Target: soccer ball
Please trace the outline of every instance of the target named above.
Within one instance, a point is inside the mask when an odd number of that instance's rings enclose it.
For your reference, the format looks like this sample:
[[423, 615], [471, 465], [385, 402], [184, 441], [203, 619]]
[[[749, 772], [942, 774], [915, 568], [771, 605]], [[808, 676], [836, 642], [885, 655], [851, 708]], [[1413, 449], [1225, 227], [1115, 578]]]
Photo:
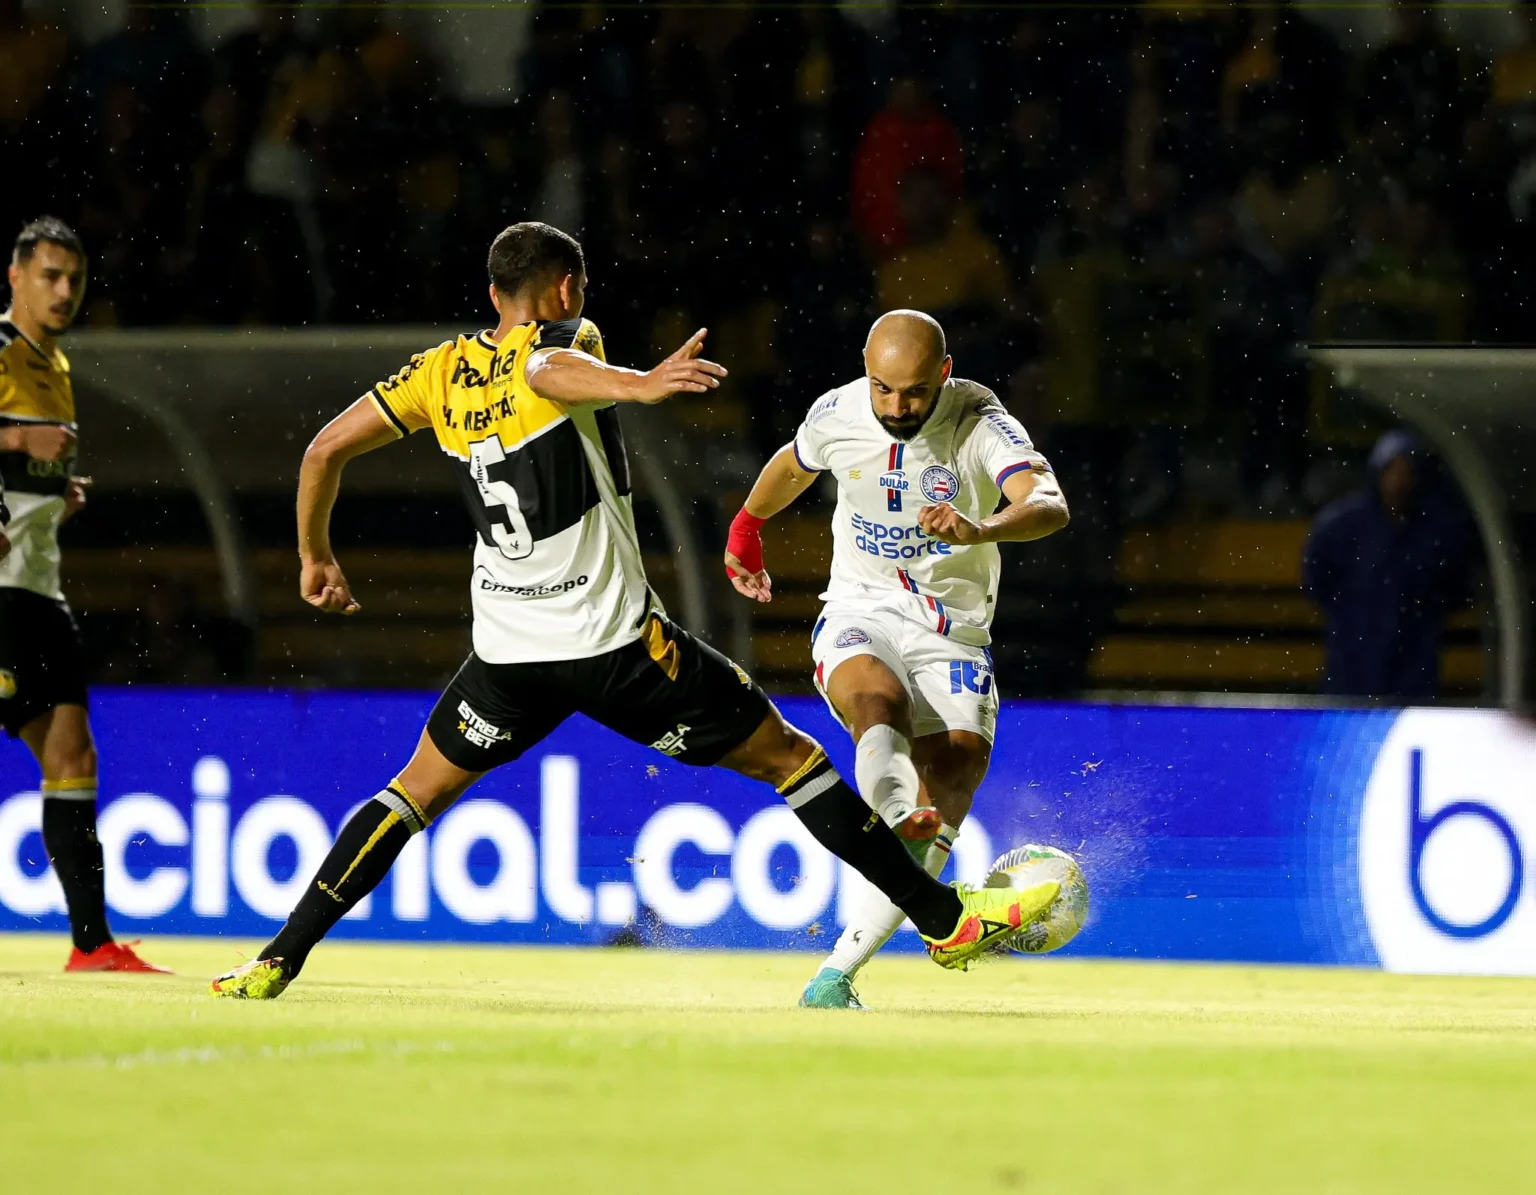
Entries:
[[1089, 890], [1083, 871], [1075, 859], [1068, 853], [1047, 845], [1025, 844], [1003, 854], [991, 866], [985, 886], [1024, 889], [1055, 879], [1061, 886], [1060, 894], [1043, 916], [1009, 940], [1009, 949], [1025, 953], [1038, 954], [1055, 950], [1072, 940], [1082, 928], [1089, 910]]

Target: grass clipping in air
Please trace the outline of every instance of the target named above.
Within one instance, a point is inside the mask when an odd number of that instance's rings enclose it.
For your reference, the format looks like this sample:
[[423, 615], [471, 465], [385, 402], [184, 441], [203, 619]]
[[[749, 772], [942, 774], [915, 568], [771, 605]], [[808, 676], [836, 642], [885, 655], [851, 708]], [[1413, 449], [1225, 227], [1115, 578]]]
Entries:
[[1283, 1193], [1506, 1191], [1536, 1190], [1536, 981], [1398, 977], [1366, 972], [1023, 960], [953, 975], [913, 956], [877, 958], [858, 986], [877, 1014], [799, 1011], [793, 1004], [816, 959], [786, 955], [322, 945], [300, 982], [276, 1003], [221, 1002], [204, 996], [208, 977], [240, 959], [230, 942], [159, 939], [144, 954], [178, 969], [178, 977], [61, 975], [67, 944], [56, 937], [0, 936], [0, 1148], [7, 1192], [205, 1192], [209, 1190], [631, 1192], [1051, 1193]]

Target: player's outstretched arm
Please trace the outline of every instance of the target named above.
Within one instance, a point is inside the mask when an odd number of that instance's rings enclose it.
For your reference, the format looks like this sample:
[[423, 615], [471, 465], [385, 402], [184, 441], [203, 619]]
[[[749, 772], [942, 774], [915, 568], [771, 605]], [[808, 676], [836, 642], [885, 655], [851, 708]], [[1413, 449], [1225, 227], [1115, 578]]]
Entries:
[[650, 371], [640, 371], [610, 364], [577, 349], [562, 348], [535, 353], [525, 366], [524, 375], [529, 386], [540, 396], [567, 405], [614, 402], [658, 403], [676, 393], [705, 393], [717, 387], [729, 372], [722, 366], [699, 356], [708, 329], [699, 329], [689, 340]]
[[361, 609], [334, 557], [328, 529], [343, 469], [349, 460], [396, 440], [398, 432], [387, 424], [369, 399], [363, 397], [323, 428], [306, 450], [300, 472], [297, 508], [299, 554], [301, 562], [300, 592], [303, 600], [323, 611], [352, 615]]
[[923, 532], [949, 544], [960, 546], [990, 542], [1023, 542], [1043, 538], [1064, 528], [1070, 519], [1065, 497], [1054, 474], [1027, 469], [1005, 479], [1002, 492], [1009, 503], [1002, 511], [978, 522], [971, 520], [946, 502], [922, 508], [918, 514], [918, 526]]
[[772, 601], [771, 579], [765, 568], [760, 530], [764, 523], [787, 507], [814, 482], [818, 474], [800, 467], [792, 443], [780, 449], [764, 467], [740, 512], [731, 525], [725, 557], [725, 568], [734, 588], [742, 595], [761, 602]]

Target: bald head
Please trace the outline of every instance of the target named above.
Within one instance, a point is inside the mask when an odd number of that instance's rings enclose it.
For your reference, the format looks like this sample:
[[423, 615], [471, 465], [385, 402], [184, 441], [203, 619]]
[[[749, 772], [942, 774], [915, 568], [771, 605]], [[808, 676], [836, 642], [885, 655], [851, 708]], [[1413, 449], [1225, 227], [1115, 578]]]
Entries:
[[881, 367], [896, 372], [925, 373], [938, 367], [947, 356], [946, 340], [941, 325], [932, 317], [920, 311], [903, 309], [889, 312], [881, 316], [872, 326], [865, 345], [866, 367], [878, 362]]
[[899, 439], [909, 439], [918, 432], [932, 413], [952, 366], [941, 325], [929, 315], [914, 310], [895, 310], [880, 317], [872, 326], [863, 353], [874, 412], [886, 430]]

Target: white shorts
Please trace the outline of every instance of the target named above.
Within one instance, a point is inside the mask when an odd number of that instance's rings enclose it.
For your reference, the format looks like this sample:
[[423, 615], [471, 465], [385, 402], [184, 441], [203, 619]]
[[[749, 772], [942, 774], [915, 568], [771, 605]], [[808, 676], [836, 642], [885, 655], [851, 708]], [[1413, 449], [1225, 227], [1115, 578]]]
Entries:
[[813, 632], [812, 654], [815, 665], [815, 685], [828, 704], [826, 684], [839, 664], [853, 656], [868, 655], [879, 659], [902, 681], [913, 707], [913, 738], [948, 731], [971, 731], [993, 742], [999, 701], [989, 649], [961, 644], [891, 609], [830, 603], [825, 606]]

